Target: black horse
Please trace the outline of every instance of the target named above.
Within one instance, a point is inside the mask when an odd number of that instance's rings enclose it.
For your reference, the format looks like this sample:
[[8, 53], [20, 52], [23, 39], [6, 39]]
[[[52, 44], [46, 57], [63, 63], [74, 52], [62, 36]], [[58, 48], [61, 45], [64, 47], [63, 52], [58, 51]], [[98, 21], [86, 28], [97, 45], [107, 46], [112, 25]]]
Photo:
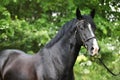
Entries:
[[76, 17], [78, 18], [73, 19], [65, 24], [55, 37], [47, 44], [46, 44], [44, 48], [40, 50], [37, 54], [33, 55], [29, 55], [24, 53], [23, 51], [11, 49], [4, 50], [0, 52], [0, 80], [74, 80], [74, 76], [73, 67], [75, 63], [77, 57], [79, 53], [81, 46], [85, 46], [92, 57], [93, 56], [97, 54], [98, 54], [99, 49], [94, 32], [95, 32], [96, 27], [93, 21], [94, 15], [95, 15], [95, 11], [93, 9], [89, 15], [81, 15], [81, 14], [78, 8], [76, 11]]

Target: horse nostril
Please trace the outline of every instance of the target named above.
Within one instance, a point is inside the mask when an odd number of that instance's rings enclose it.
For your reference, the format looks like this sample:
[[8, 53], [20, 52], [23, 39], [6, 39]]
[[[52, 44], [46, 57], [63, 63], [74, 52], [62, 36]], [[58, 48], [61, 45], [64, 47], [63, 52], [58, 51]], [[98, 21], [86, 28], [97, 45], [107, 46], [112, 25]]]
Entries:
[[92, 52], [94, 49], [94, 47], [92, 47], [91, 50]]

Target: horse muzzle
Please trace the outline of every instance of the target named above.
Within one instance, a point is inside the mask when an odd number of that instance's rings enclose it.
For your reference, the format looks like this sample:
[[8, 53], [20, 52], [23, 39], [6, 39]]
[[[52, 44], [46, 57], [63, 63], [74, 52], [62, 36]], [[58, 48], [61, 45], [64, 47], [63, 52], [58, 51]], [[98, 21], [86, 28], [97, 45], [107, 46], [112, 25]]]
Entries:
[[95, 38], [91, 40], [90, 39], [87, 43], [89, 44], [86, 44], [88, 52], [89, 52], [90, 56], [93, 56], [98, 55], [98, 54], [100, 50], [99, 46], [98, 45], [97, 40]]

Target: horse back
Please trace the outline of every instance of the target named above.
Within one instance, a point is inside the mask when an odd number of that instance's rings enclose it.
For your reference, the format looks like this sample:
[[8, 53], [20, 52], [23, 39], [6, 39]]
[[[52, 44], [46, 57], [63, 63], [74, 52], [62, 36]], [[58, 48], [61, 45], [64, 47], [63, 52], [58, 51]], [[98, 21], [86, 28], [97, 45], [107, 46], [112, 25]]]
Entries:
[[18, 55], [25, 54], [23, 51], [12, 49], [6, 49], [8, 50], [4, 50], [0, 52], [0, 80], [4, 80], [1, 78], [5, 75], [6, 71], [6, 67], [9, 67], [10, 64], [11, 66], [12, 62], [13, 62], [20, 56]]
[[0, 52], [0, 72], [1, 70], [5, 65], [8, 61], [8, 60], [12, 59], [10, 60], [17, 58], [20, 54], [24, 54], [25, 53], [19, 50], [7, 49], [8, 50], [4, 50]]

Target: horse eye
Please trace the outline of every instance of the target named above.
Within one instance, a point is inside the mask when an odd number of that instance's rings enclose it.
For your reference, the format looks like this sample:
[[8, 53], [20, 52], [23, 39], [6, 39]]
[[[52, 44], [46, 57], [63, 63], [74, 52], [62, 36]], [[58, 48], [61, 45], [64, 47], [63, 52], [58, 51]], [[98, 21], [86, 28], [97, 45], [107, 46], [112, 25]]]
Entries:
[[80, 27], [81, 30], [83, 30], [83, 27]]

